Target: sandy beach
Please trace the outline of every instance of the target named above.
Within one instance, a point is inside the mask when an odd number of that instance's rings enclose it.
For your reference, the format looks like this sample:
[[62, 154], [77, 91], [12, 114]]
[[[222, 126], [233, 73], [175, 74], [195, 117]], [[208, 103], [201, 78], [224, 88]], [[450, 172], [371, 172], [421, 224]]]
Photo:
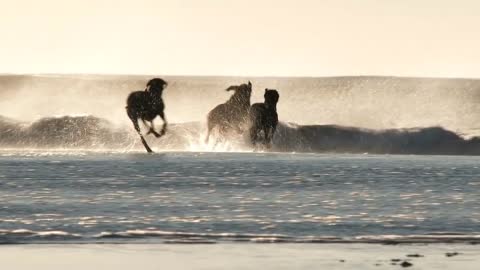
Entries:
[[236, 244], [192, 245], [173, 244], [169, 245], [129, 244], [123, 245], [49, 245], [43, 245], [33, 244], [4, 246], [0, 248], [0, 259], [4, 269], [24, 270], [29, 269], [47, 269], [51, 270], [62, 269], [76, 270], [81, 269], [114, 269], [118, 270], [137, 269], [147, 270], [154, 269], [309, 269], [397, 269], [403, 268], [416, 269], [451, 269], [474, 270], [478, 269], [480, 261], [480, 248], [475, 245], [452, 245], [446, 244], [424, 245], [379, 245], [357, 244]]

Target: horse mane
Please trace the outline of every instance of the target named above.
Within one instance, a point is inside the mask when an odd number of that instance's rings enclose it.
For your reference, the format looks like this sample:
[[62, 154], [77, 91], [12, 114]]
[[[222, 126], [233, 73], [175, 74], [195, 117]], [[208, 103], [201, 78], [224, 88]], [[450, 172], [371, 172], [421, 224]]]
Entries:
[[251, 85], [250, 81], [249, 84], [233, 85], [227, 88], [226, 91], [230, 91], [234, 90], [235, 92], [225, 104], [236, 106], [249, 107], [250, 105]]

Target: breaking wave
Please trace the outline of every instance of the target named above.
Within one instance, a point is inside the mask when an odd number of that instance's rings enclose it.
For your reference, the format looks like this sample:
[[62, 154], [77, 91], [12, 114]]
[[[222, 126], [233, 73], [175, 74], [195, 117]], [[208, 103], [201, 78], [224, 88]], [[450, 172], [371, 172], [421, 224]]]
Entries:
[[[476, 137], [467, 139], [456, 133], [439, 127], [376, 130], [332, 125], [300, 125], [289, 123], [280, 123], [274, 138], [274, 145], [272, 151], [285, 152], [344, 153], [402, 154], [476, 155], [480, 155], [480, 138]], [[0, 116], [0, 149], [76, 149], [105, 150], [122, 150], [126, 151], [143, 149], [138, 138], [132, 127], [116, 125], [105, 119], [93, 116], [67, 116], [42, 118], [31, 123], [26, 123]], [[159, 139], [148, 136], [149, 143], [156, 149], [162, 151], [253, 151], [244, 138], [239, 138], [229, 145], [207, 145], [203, 144], [204, 123], [198, 122], [171, 124], [167, 135]]]
[[56, 243], [80, 243], [85, 242], [92, 243], [118, 243], [133, 242], [142, 243], [147, 242], [152, 243], [179, 244], [211, 244], [229, 242], [270, 243], [315, 243], [319, 244], [346, 243], [387, 244], [422, 244], [445, 243], [480, 244], [480, 235], [470, 234], [453, 234], [448, 233], [442, 234], [410, 235], [386, 235], [342, 237], [326, 236], [306, 236], [296, 237], [287, 235], [275, 234], [221, 233], [194, 233], [151, 230], [131, 230], [115, 232], [104, 232], [94, 235], [71, 233], [64, 231], [34, 231], [23, 229], [18, 229], [14, 230], [0, 230], [0, 244], [24, 244], [48, 242], [49, 244]]
[[[203, 144], [205, 118], [209, 110], [228, 99], [229, 95], [224, 89], [230, 85], [251, 80], [253, 84], [252, 103], [263, 100], [263, 88], [278, 88], [281, 97], [278, 107], [281, 122], [274, 140], [274, 151], [288, 152], [412, 154], [480, 155], [480, 130], [477, 125], [480, 111], [480, 80], [465, 79], [379, 77], [266, 78], [166, 76], [169, 86], [164, 95], [167, 116], [171, 124], [167, 135], [161, 139], [147, 138], [150, 145], [158, 151], [253, 151], [244, 138], [238, 138], [214, 145]], [[59, 75], [1, 75], [0, 80], [0, 148], [31, 149], [80, 149], [121, 151], [144, 150], [125, 113], [125, 100], [129, 92], [143, 88], [151, 76]]]

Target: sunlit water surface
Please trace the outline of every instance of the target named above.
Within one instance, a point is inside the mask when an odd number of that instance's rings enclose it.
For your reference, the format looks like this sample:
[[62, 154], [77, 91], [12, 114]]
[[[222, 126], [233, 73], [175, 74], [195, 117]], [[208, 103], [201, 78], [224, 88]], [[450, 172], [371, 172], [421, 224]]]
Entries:
[[21, 243], [136, 242], [159, 243], [272, 242], [428, 242], [480, 242], [480, 157], [426, 156], [397, 156], [252, 153], [217, 153], [173, 152], [152, 154], [136, 153], [61, 151], [47, 152], [2, 150], [0, 154], [0, 243]]

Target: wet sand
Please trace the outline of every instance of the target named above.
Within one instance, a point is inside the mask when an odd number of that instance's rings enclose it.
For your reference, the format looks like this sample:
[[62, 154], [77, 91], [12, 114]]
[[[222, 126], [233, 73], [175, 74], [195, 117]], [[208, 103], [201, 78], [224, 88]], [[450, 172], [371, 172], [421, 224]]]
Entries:
[[88, 269], [114, 269], [118, 270], [137, 269], [147, 270], [156, 269], [306, 269], [448, 269], [477, 270], [480, 264], [480, 245], [444, 244], [422, 245], [387, 245], [365, 244], [216, 244], [210, 245], [166, 244], [109, 244], [99, 245], [95, 244], [73, 245], [32, 244], [30, 245], [7, 245], [0, 247], [0, 260], [2, 264], [2, 269], [13, 269], [17, 270], [32, 269], [67, 270]]

